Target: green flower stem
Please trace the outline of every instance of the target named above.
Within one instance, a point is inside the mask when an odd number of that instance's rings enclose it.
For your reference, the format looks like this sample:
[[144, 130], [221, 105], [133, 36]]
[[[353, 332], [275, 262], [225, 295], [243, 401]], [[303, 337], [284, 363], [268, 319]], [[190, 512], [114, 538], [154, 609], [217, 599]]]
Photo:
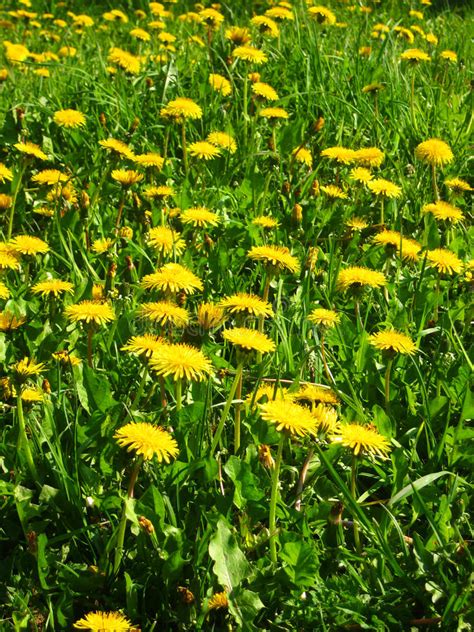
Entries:
[[177, 412], [181, 411], [182, 407], [182, 379], [178, 379], [175, 384], [175, 390], [176, 410]]
[[22, 402], [20, 391], [20, 387], [18, 387], [17, 404], [18, 431], [17, 446], [18, 454], [24, 456], [31, 476], [36, 482], [38, 479], [38, 475], [27, 436]]
[[390, 405], [390, 383], [391, 373], [393, 362], [393, 358], [388, 358], [385, 374], [385, 408], [388, 413]]
[[147, 367], [145, 364], [142, 374], [136, 395], [130, 408], [130, 413], [137, 409], [142, 395], [146, 384], [147, 376]]
[[186, 178], [188, 175], [189, 168], [188, 165], [187, 151], [186, 134], [185, 121], [183, 120], [181, 131], [182, 143], [182, 147], [183, 161]]
[[213, 439], [211, 447], [211, 456], [213, 455], [219, 443], [227, 416], [228, 416], [229, 411], [236, 392], [237, 388], [242, 376], [243, 366], [243, 361], [237, 366], [236, 374], [225, 405], [221, 418]]
[[127, 493], [127, 499], [124, 501], [121, 518], [117, 535], [117, 540], [115, 552], [113, 571], [115, 575], [119, 570], [123, 555], [126, 526], [127, 519], [126, 514], [126, 508], [127, 500], [134, 498], [134, 489], [142, 462], [142, 458], [141, 457], [136, 460], [133, 469], [131, 473]]
[[91, 325], [90, 324], [87, 330], [87, 359], [88, 365], [91, 369], [93, 366], [92, 360], [93, 338], [93, 326]]
[[[235, 411], [234, 436], [234, 454], [238, 453], [240, 447], [241, 431], [241, 403], [237, 401]], [[240, 378], [237, 385], [236, 392], [236, 398], [240, 400], [242, 399], [242, 370], [240, 373]]]
[[[271, 272], [267, 269], [262, 299], [266, 302], [268, 301], [270, 285], [271, 284], [272, 276]], [[260, 316], [258, 323], [258, 331], [263, 333], [264, 320], [264, 316]], [[261, 361], [261, 354], [256, 360]]]
[[[357, 502], [356, 489], [357, 467], [357, 457], [354, 453], [353, 455], [351, 467], [351, 494], [355, 503]], [[353, 526], [354, 539], [357, 553], [360, 554], [362, 551], [359, 529], [357, 519], [354, 515]]]
[[415, 108], [414, 102], [415, 100], [415, 72], [413, 69], [411, 79], [410, 107], [410, 111], [413, 128], [416, 130], [417, 126], [416, 127]]
[[286, 439], [286, 435], [282, 432], [281, 435], [274, 467], [272, 475], [271, 496], [270, 501], [269, 524], [269, 531], [270, 555], [272, 563], [276, 566], [277, 560], [276, 537], [276, 510], [278, 495], [279, 474], [281, 466], [283, 450]]
[[13, 230], [14, 217], [17, 199], [21, 185], [26, 166], [26, 161], [23, 159], [21, 168], [19, 173], [18, 178], [13, 196], [12, 203], [10, 210], [7, 237], [8, 242], [11, 238]]
[[119, 231], [125, 202], [125, 191], [123, 188], [120, 200], [116, 219], [114, 232], [116, 236], [117, 235]]
[[435, 201], [439, 201], [440, 198], [437, 183], [436, 169], [436, 165], [433, 163], [431, 164], [432, 176], [432, 182], [434, 197], [435, 197]]
[[245, 149], [247, 144], [248, 122], [248, 74], [249, 73], [245, 72], [244, 80], [243, 93], [243, 108], [244, 130], [244, 140], [243, 145]]
[[381, 209], [380, 222], [381, 226], [384, 226], [384, 217], [385, 219], [384, 212], [384, 198], [385, 197], [381, 196]]

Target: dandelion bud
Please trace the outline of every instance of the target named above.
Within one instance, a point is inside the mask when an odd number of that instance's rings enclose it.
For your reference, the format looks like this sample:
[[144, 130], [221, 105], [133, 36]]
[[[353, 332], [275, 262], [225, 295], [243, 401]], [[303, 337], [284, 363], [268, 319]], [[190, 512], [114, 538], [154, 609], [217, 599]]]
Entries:
[[265, 444], [261, 444], [258, 448], [258, 453], [259, 459], [261, 463], [265, 468], [269, 469], [274, 468], [275, 462], [272, 456], [270, 446]]
[[311, 194], [316, 197], [320, 195], [320, 185], [318, 180], [316, 179], [312, 182], [311, 187]]
[[149, 535], [153, 534], [155, 530], [153, 525], [151, 521], [144, 516], [140, 516], [138, 520], [140, 527]]
[[131, 240], [133, 237], [133, 229], [130, 227], [125, 226], [120, 229], [119, 234], [121, 238], [127, 240]]
[[254, 73], [249, 73], [248, 77], [251, 82], [254, 83], [259, 82], [261, 77], [260, 73], [256, 72], [252, 72]]
[[90, 204], [90, 198], [87, 192], [82, 190], [80, 198], [80, 204], [82, 208], [86, 210], [89, 208]]
[[99, 117], [99, 120], [101, 124], [104, 128], [107, 126], [107, 120], [105, 114], [102, 112]]
[[300, 204], [296, 203], [293, 208], [292, 215], [292, 221], [296, 224], [301, 224], [303, 218], [302, 207]]
[[48, 380], [45, 378], [42, 383], [42, 389], [46, 394], [50, 394], [51, 392], [51, 386]]
[[137, 117], [135, 117], [133, 121], [129, 130], [129, 134], [133, 134], [136, 130], [138, 127], [140, 123], [140, 119]]
[[8, 73], [7, 69], [0, 69], [0, 80], [1, 82], [6, 81], [8, 77]]
[[282, 193], [285, 195], [289, 195], [291, 188], [290, 183], [287, 181], [285, 181], [282, 186]]
[[10, 208], [12, 204], [12, 197], [6, 194], [0, 194], [0, 209], [4, 210]]
[[152, 78], [148, 77], [147, 77], [145, 81], [146, 84], [148, 88], [150, 88], [154, 86], [154, 82]]
[[195, 597], [193, 593], [187, 588], [186, 587], [178, 586], [177, 590], [181, 597], [183, 603], [187, 605], [194, 603], [195, 599]]
[[118, 265], [114, 262], [111, 262], [107, 274], [108, 277], [113, 278], [116, 276], [117, 266]]
[[313, 124], [313, 130], [316, 134], [317, 133], [322, 130], [325, 124], [325, 120], [324, 118], [320, 116]]
[[28, 547], [29, 552], [33, 555], [37, 555], [37, 533], [34, 531], [29, 531], [26, 535]]

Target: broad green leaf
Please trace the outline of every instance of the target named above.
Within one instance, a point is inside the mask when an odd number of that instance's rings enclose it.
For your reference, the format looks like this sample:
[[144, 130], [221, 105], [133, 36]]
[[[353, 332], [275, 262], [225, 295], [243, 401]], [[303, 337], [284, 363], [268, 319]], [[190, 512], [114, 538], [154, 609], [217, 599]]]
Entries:
[[221, 518], [218, 522], [217, 526], [217, 530], [209, 544], [209, 555], [214, 561], [213, 570], [220, 584], [227, 589], [229, 593], [237, 587], [249, 574], [251, 569], [244, 554], [238, 546], [235, 538], [231, 532], [225, 521]]
[[317, 578], [318, 567], [318, 563], [315, 552], [311, 544], [300, 541], [286, 542], [280, 552], [280, 557], [286, 565], [284, 569], [289, 578], [296, 586], [305, 587], [314, 585]]
[[239, 509], [244, 507], [249, 500], [258, 501], [265, 495], [261, 489], [259, 481], [252, 472], [250, 465], [239, 458], [235, 456], [231, 456], [224, 467], [225, 471], [235, 485], [235, 489], [233, 501]]

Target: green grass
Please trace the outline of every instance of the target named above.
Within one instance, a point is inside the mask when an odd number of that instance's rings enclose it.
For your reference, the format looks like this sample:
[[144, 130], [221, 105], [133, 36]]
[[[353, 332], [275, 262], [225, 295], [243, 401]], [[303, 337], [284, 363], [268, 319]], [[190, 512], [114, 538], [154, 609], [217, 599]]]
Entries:
[[[472, 234], [469, 193], [456, 198], [443, 183], [448, 176], [468, 179], [472, 114], [468, 8], [463, 5], [412, 6], [424, 13], [424, 21], [409, 16], [409, 5], [399, 2], [369, 3], [370, 13], [334, 0], [330, 6], [343, 26], [320, 27], [309, 18], [303, 0], [293, 1], [294, 20], [279, 22], [280, 38], [263, 37], [249, 22], [271, 6], [264, 2], [222, 2], [223, 25], [215, 31], [177, 16], [197, 9], [189, 2], [167, 3], [166, 31], [176, 36], [175, 52], [162, 49], [146, 2], [137, 3], [147, 14], [141, 19], [127, 3], [51, 3], [32, 0], [33, 22], [9, 14], [18, 4], [7, 1], [0, 14], [1, 39], [24, 45], [34, 54], [74, 46], [77, 56], [13, 64], [0, 48], [0, 66], [8, 70], [0, 86], [0, 160], [13, 171], [13, 180], [0, 183], [0, 192], [15, 197], [12, 236], [31, 234], [49, 243], [48, 254], [22, 257], [19, 270], [0, 270], [11, 296], [0, 300], [0, 312], [26, 319], [16, 330], [0, 322], [0, 378], [14, 379], [13, 364], [28, 356], [46, 364], [43, 372], [27, 381], [44, 392], [43, 402], [19, 406], [8, 382], [0, 382], [0, 630], [67, 630], [89, 611], [120, 611], [143, 631], [164, 630], [469, 630], [473, 612], [469, 596], [472, 577], [470, 516], [472, 452], [472, 348], [469, 341]], [[275, 459], [281, 435], [250, 402], [264, 382], [296, 392], [303, 381], [331, 387], [341, 401], [336, 410], [342, 423], [374, 424], [392, 447], [388, 458], [358, 457], [323, 434], [285, 441], [276, 499], [276, 533], [268, 530], [273, 473], [259, 461], [258, 446], [269, 445]], [[254, 245], [286, 245], [300, 262], [300, 272], [273, 277], [268, 295], [276, 314], [265, 321], [264, 332], [276, 343], [276, 350], [244, 365], [241, 448], [235, 456], [231, 390], [240, 357], [221, 334], [239, 321], [229, 317], [223, 328], [206, 331], [197, 321], [197, 307], [240, 291], [263, 295], [265, 268], [246, 255]], [[385, 226], [421, 243], [419, 261], [408, 262], [372, 242], [380, 228], [380, 199], [348, 177], [351, 168], [320, 157], [321, 150], [338, 144], [354, 149], [379, 146], [386, 158], [374, 174], [398, 184], [403, 194], [384, 204]], [[148, 331], [201, 348], [215, 368], [211, 380], [183, 384], [181, 411], [170, 377], [161, 384], [144, 360], [121, 349], [131, 337]], [[141, 287], [140, 279], [172, 259], [190, 268], [203, 282], [203, 289], [189, 297], [176, 297], [192, 314], [188, 328], [160, 327], [137, 317], [138, 306], [164, 297]], [[180, 455], [169, 464], [148, 461], [141, 467], [132, 500], [126, 491], [136, 460], [112, 438], [117, 429], [132, 420], [158, 424], [174, 434]], [[202, 119], [186, 123], [187, 146], [216, 130], [234, 136], [238, 150], [207, 162], [189, 157], [189, 173], [185, 174], [180, 127], [159, 114], [163, 106], [180, 95], [192, 98], [203, 110]], [[415, 146], [433, 136], [449, 143], [455, 159], [436, 173], [441, 197], [461, 208], [465, 219], [451, 227], [421, 210], [434, 199], [430, 167], [415, 159]], [[93, 333], [93, 367], [87, 366], [87, 331], [64, 316], [65, 306], [90, 298], [99, 283], [117, 318]], [[248, 84], [248, 122], [243, 119], [244, 82], [251, 70], [274, 88], [291, 118], [276, 125], [274, 139]], [[418, 353], [393, 359], [388, 405], [385, 398], [386, 359], [370, 343], [370, 334], [392, 326], [413, 338]], [[386, 273], [388, 288], [355, 295], [337, 288], [338, 272], [356, 264]], [[250, 26], [254, 45], [265, 51], [269, 61], [261, 67], [230, 59], [233, 45], [224, 35], [230, 25]], [[98, 142], [111, 137], [127, 142], [136, 154], [155, 151], [167, 156], [163, 170], [146, 169], [103, 149]], [[181, 233], [187, 248], [180, 257], [162, 258], [147, 242], [148, 229], [163, 223]], [[30, 177], [48, 167], [64, 172], [77, 195], [72, 202], [46, 199], [50, 187], [36, 185]], [[116, 168], [137, 169], [145, 178], [125, 193], [122, 225], [133, 229], [132, 239], [116, 238], [114, 227], [123, 192], [110, 173]], [[171, 209], [205, 205], [220, 217], [219, 225], [199, 230], [183, 224]], [[107, 56], [112, 45], [144, 57], [139, 74], [109, 73]], [[32, 285], [51, 276], [73, 282], [74, 293], [50, 302], [31, 292]], [[447, 246], [464, 264], [458, 274], [441, 275], [428, 263], [427, 251]], [[307, 319], [315, 306], [337, 310], [341, 323], [324, 333], [325, 371], [320, 330]], [[69, 131], [53, 123], [55, 111], [74, 107], [86, 115], [85, 127]], [[399, 37], [393, 27], [417, 24], [440, 40], [433, 46], [415, 31], [413, 44]], [[14, 146], [20, 139], [38, 143], [49, 156], [48, 162], [25, 158]], [[162, 202], [150, 202], [142, 192], [150, 184], [172, 186], [176, 194]], [[417, 46], [433, 57], [411, 69], [400, 61], [400, 53]], [[220, 73], [231, 82], [233, 94], [226, 98], [209, 88], [209, 73]], [[61, 366], [51, 355], [65, 348], [83, 360], [78, 367]], [[95, 26], [77, 31], [68, 10], [93, 16]], [[207, 610], [210, 597], [227, 589], [229, 610]], [[291, 152], [302, 145], [313, 154], [313, 168], [295, 162]], [[318, 186], [341, 185], [348, 199], [330, 201]], [[210, 449], [228, 399], [231, 407], [215, 454]], [[259, 215], [272, 215], [279, 227], [266, 232], [251, 223]], [[107, 22], [101, 15], [112, 8], [125, 10], [129, 23]], [[114, 240], [109, 251], [98, 255], [87, 245], [102, 237]], [[1, 242], [8, 242], [10, 209], [0, 211]], [[150, 31], [152, 42], [140, 42], [128, 34], [135, 25]], [[364, 230], [351, 232], [345, 223], [356, 215], [368, 223]], [[361, 89], [374, 81], [385, 85], [376, 100]], [[378, 22], [390, 27], [383, 41], [370, 35]], [[440, 51], [455, 50], [458, 62], [442, 61]], [[48, 11], [67, 22], [63, 28], [42, 14]], [[298, 510], [298, 491], [304, 463], [307, 467]], [[302, 221], [295, 221], [294, 205], [301, 205]], [[373, 47], [369, 57], [358, 54], [361, 46]], [[193, 592], [193, 602], [185, 602], [183, 587]], [[34, 74], [39, 67], [49, 69], [49, 78]], [[51, 217], [36, 213], [41, 206], [53, 211]], [[122, 555], [120, 551], [120, 525], [125, 526]]]

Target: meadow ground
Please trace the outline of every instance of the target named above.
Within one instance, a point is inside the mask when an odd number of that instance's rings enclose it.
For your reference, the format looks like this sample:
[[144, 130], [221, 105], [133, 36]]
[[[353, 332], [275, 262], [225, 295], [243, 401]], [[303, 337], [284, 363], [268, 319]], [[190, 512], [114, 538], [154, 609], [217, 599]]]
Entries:
[[0, 13], [0, 630], [184, 631], [203, 630], [471, 630], [470, 475], [473, 466], [470, 323], [472, 278], [469, 168], [472, 109], [469, 39], [472, 16], [467, 3], [332, 0], [321, 7], [315, 1], [237, 0], [210, 5], [187, 2], [49, 2], [45, 0], [4, 1]]

